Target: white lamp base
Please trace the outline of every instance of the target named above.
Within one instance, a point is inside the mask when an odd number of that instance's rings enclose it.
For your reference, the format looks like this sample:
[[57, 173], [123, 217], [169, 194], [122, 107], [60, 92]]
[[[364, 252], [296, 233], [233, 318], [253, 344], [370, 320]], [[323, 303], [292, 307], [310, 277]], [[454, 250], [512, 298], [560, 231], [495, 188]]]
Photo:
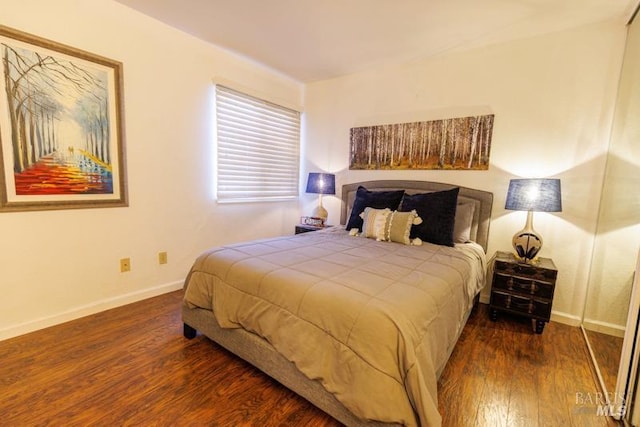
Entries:
[[532, 211], [528, 211], [526, 224], [524, 229], [518, 232], [513, 236], [512, 243], [515, 251], [518, 257], [525, 262], [531, 262], [535, 260], [542, 246], [543, 241], [541, 235], [536, 232], [533, 228], [532, 223], [533, 214]]

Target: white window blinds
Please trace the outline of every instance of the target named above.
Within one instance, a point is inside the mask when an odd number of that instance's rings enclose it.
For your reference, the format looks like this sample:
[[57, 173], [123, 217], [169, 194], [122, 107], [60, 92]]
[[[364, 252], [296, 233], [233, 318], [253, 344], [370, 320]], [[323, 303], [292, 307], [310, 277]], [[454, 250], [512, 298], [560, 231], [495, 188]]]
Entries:
[[250, 96], [220, 85], [216, 85], [217, 155], [217, 201], [252, 201], [293, 198], [298, 196], [299, 166], [300, 113]]

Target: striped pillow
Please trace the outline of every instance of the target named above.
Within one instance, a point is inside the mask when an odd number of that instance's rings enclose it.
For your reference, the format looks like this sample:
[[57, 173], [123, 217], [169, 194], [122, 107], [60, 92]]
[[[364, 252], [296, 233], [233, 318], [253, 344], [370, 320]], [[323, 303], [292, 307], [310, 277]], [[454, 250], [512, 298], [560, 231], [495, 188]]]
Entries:
[[422, 223], [422, 219], [418, 216], [415, 210], [407, 212], [392, 211], [388, 208], [382, 209], [378, 209], [367, 207], [360, 216], [363, 218], [363, 230], [360, 237], [373, 238], [379, 241], [386, 241], [402, 243], [406, 245], [419, 245], [423, 243], [420, 239], [410, 239], [411, 226]]
[[360, 216], [363, 218], [363, 224], [361, 237], [374, 238], [377, 240], [384, 240], [384, 235], [385, 225], [388, 217], [391, 212], [391, 210], [387, 208], [383, 209], [378, 209], [367, 207]]
[[421, 223], [422, 221], [415, 210], [408, 212], [404, 212], [394, 211], [390, 213], [385, 224], [384, 235], [384, 240], [394, 242], [402, 243], [406, 245], [417, 244], [419, 242], [413, 242], [410, 238], [411, 227], [415, 224]]

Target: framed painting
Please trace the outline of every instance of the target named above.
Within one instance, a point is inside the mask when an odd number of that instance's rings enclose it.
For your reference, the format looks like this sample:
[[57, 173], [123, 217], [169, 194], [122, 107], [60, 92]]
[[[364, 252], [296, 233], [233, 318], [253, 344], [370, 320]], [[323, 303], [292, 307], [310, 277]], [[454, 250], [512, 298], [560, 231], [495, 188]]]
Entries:
[[353, 170], [405, 169], [477, 170], [488, 170], [494, 118], [494, 115], [484, 115], [431, 121], [359, 127], [350, 129], [350, 159], [349, 168]]
[[125, 159], [122, 63], [0, 25], [0, 54], [2, 59], [0, 85], [0, 212], [63, 209], [117, 207], [128, 206]]

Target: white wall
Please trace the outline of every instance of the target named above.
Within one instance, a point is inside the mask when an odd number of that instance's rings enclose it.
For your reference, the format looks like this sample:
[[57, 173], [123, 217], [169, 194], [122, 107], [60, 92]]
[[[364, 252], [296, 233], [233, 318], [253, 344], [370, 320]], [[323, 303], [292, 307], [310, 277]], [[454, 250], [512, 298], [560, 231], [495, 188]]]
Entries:
[[[303, 103], [300, 84], [163, 25], [110, 0], [23, 0], [2, 4], [2, 24], [123, 62], [127, 161], [130, 207], [120, 208], [14, 213], [0, 213], [0, 340], [15, 335], [180, 287], [191, 263], [202, 250], [221, 243], [290, 233], [300, 214], [311, 210], [317, 199], [304, 194], [300, 210], [297, 203], [217, 205], [212, 196], [212, 77], [232, 81], [274, 101], [297, 106]], [[454, 183], [493, 191], [495, 198], [489, 252], [510, 249], [510, 237], [524, 225], [524, 213], [503, 211], [508, 179], [517, 176], [554, 176], [562, 178], [564, 210], [561, 214], [536, 214], [534, 224], [546, 239], [542, 255], [553, 258], [561, 271], [554, 306], [555, 317], [568, 322], [580, 316], [584, 300], [617, 81], [624, 42], [624, 27], [605, 24], [358, 74], [306, 86], [302, 182], [308, 171], [320, 170], [338, 172], [338, 185], [359, 180], [384, 178], [423, 179]], [[436, 119], [489, 112], [496, 115], [490, 170], [485, 172], [400, 171], [348, 171], [349, 129], [354, 126]], [[331, 223], [339, 220], [338, 197], [325, 197]], [[118, 260], [130, 256], [133, 271], [119, 274]], [[169, 265], [157, 264], [157, 251], [168, 251]]]
[[[511, 236], [524, 226], [526, 213], [503, 210], [509, 179], [517, 177], [557, 177], [562, 179], [563, 212], [556, 214], [539, 213], [534, 215], [534, 226], [546, 240], [540, 256], [553, 258], [559, 270], [554, 306], [554, 319], [574, 324], [579, 322], [584, 304], [613, 110], [624, 45], [625, 29], [621, 25], [601, 24], [570, 31], [502, 44], [429, 60], [356, 74], [308, 85], [305, 94], [307, 153], [306, 169], [337, 172], [337, 185], [369, 179], [415, 179], [448, 182], [491, 191], [495, 194], [489, 244], [489, 255], [498, 250], [511, 250]], [[357, 126], [439, 119], [488, 113], [495, 114], [490, 170], [486, 171], [348, 171], [349, 128]], [[326, 197], [325, 204], [334, 222], [339, 220], [338, 198]]]
[[[267, 204], [217, 205], [212, 196], [212, 77], [229, 80], [277, 102], [295, 105], [302, 104], [302, 85], [278, 74], [179, 32], [110, 0], [23, 0], [2, 2], [1, 24], [123, 62], [127, 164], [130, 206], [126, 208], [91, 209], [0, 214], [0, 339], [181, 287], [190, 265], [200, 252], [213, 245], [233, 241], [291, 233], [299, 215], [298, 202]], [[132, 272], [119, 273], [119, 258], [131, 257]], [[158, 251], [168, 251], [169, 264], [160, 266], [157, 261]]]

